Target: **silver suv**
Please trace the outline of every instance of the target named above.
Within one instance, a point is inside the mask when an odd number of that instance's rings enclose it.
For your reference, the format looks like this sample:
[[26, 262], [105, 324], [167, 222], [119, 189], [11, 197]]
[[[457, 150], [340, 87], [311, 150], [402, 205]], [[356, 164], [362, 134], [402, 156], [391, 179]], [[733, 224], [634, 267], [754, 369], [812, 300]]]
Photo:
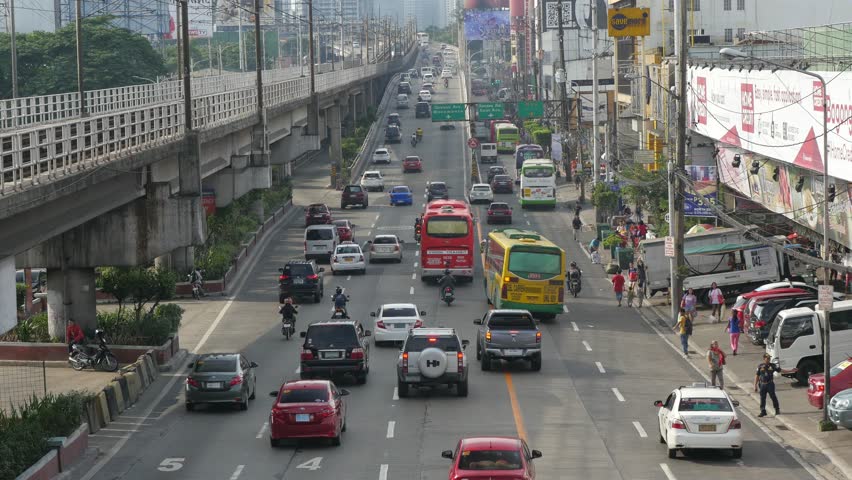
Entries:
[[409, 387], [429, 388], [439, 385], [456, 386], [457, 396], [464, 397], [468, 396], [468, 363], [464, 350], [469, 344], [469, 340], [460, 340], [455, 330], [451, 328], [416, 328], [409, 332], [397, 361], [398, 393], [400, 398], [409, 397]]

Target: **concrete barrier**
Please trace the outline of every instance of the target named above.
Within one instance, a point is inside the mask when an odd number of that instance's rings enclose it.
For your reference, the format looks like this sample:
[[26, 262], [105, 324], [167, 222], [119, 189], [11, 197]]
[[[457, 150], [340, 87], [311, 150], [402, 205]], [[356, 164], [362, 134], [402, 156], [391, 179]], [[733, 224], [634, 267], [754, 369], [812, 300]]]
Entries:
[[101, 428], [104, 428], [111, 422], [112, 418], [109, 412], [109, 408], [106, 395], [102, 390], [97, 396], [97, 411], [99, 415], [100, 424]]
[[129, 394], [129, 399], [131, 404], [134, 404], [138, 399], [142, 389], [141, 381], [137, 372], [129, 372], [123, 375], [127, 382]]
[[99, 408], [98, 408], [96, 399], [93, 399], [85, 404], [86, 410], [86, 416], [90, 434], [94, 434], [98, 432], [101, 428], [101, 424], [99, 418], [98, 412]]
[[111, 385], [107, 385], [102, 391], [105, 395], [107, 400], [107, 405], [109, 412], [110, 421], [117, 418], [119, 413], [118, 410], [117, 400], [115, 392]]
[[157, 363], [155, 359], [153, 351], [149, 350], [144, 356], [144, 359], [149, 370], [151, 377], [151, 382], [155, 381], [158, 376], [159, 371], [158, 368]]
[[123, 374], [115, 379], [119, 384], [122, 393], [122, 397], [124, 402], [124, 409], [129, 408], [133, 403], [130, 398], [129, 388], [127, 378]]
[[57, 450], [51, 450], [36, 463], [18, 476], [17, 476], [15, 480], [49, 480], [60, 474], [59, 463], [59, 458]]
[[146, 389], [151, 382], [149, 372], [147, 372], [147, 368], [144, 361], [137, 360], [137, 361], [134, 365], [137, 374], [138, 374], [142, 384], [142, 390]]
[[59, 450], [59, 466], [61, 471], [67, 471], [83, 456], [88, 446], [88, 433], [87, 425], [82, 425], [69, 436], [63, 440]]
[[117, 380], [115, 380], [108, 385], [114, 393], [116, 399], [117, 409], [119, 414], [123, 412], [127, 407], [120, 384]]

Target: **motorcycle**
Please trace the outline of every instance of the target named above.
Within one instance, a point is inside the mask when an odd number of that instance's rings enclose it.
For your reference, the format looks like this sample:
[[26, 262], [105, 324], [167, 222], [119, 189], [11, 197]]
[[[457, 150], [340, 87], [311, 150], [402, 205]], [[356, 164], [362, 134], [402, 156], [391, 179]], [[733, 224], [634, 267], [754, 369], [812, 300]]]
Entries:
[[576, 277], [572, 277], [569, 281], [569, 290], [575, 298], [576, 298], [581, 288], [581, 284], [580, 279]]
[[449, 83], [448, 79], [445, 78], [444, 80], [444, 84], [445, 88], [448, 88]]
[[193, 299], [198, 300], [203, 296], [207, 296], [202, 287], [203, 282], [199, 280], [197, 281], [193, 281], [193, 276], [194, 275], [190, 274], [186, 276], [191, 284]]
[[331, 317], [331, 319], [345, 319], [349, 318], [346, 313], [345, 309], [342, 307], [335, 307], [335, 309]]
[[286, 316], [282, 315], [282, 328], [281, 330], [286, 340], [290, 340], [293, 335], [295, 335], [295, 316]]
[[443, 297], [443, 301], [447, 304], [445, 305], [450, 306], [454, 300], [454, 291], [453, 287], [449, 286], [448, 286], [444, 288]]
[[417, 230], [416, 228], [414, 235], [415, 241], [419, 243], [421, 240], [421, 232], [419, 228]]
[[416, 136], [412, 136], [410, 140], [410, 142], [412, 147], [416, 147], [417, 143], [417, 139]]
[[423, 132], [421, 131], [417, 131], [416, 133], [416, 137], [418, 142], [421, 142], [423, 137]]
[[103, 339], [100, 339], [97, 349], [93, 352], [87, 347], [77, 344], [73, 346], [73, 352], [68, 361], [71, 367], [75, 370], [80, 371], [88, 367], [98, 370], [109, 372], [113, 372], [118, 370], [119, 364], [118, 360], [108, 347]]

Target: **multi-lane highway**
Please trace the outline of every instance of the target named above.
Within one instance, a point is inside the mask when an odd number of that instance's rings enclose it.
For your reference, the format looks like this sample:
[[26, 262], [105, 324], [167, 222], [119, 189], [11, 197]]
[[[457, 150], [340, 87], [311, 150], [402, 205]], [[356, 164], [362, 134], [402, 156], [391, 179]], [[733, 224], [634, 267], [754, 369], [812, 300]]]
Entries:
[[[700, 380], [696, 372], [631, 309], [616, 307], [606, 278], [597, 266], [593, 267], [571, 239], [569, 210], [563, 202], [556, 211], [521, 210], [514, 195], [502, 194], [495, 199], [508, 201], [515, 209], [514, 225], [535, 229], [563, 247], [585, 272], [581, 297], [566, 300], [565, 313], [543, 324], [543, 369], [536, 373], [521, 367], [482, 373], [470, 348], [470, 394], [465, 399], [443, 390], [400, 400], [395, 393], [397, 348], [373, 348], [367, 384], [343, 383], [349, 391], [347, 429], [338, 448], [321, 442], [271, 449], [266, 425], [272, 400], [266, 394], [279, 387], [283, 379], [298, 379], [300, 341], [282, 339], [274, 312], [277, 305], [277, 268], [290, 258], [302, 257], [302, 217], [280, 230], [264, 250], [233, 301], [223, 302], [209, 334], [204, 336], [198, 352], [242, 350], [249, 359], [258, 363], [258, 395], [247, 411], [209, 408], [187, 413], [182, 407], [183, 370], [165, 384], [165, 393], [148, 392], [144, 401], [125, 414], [126, 431], [99, 440], [103, 455], [74, 474], [76, 478], [144, 480], [154, 479], [425, 480], [446, 478], [449, 461], [441, 458], [441, 450], [453, 449], [460, 437], [471, 435], [521, 435], [544, 456], [535, 461], [538, 479], [667, 479], [722, 478], [786, 480], [812, 478], [803, 467], [748, 419], [743, 419], [745, 442], [743, 460], [733, 460], [728, 453], [705, 453], [668, 460], [664, 446], [659, 443], [654, 400], [665, 398], [672, 388]], [[384, 168], [386, 185], [408, 185], [419, 195], [413, 207], [389, 207], [386, 194], [371, 193], [369, 209], [340, 211], [338, 201], [330, 202], [335, 217], [353, 220], [358, 242], [379, 233], [395, 233], [407, 242], [403, 263], [368, 265], [366, 276], [325, 276], [325, 292], [341, 284], [351, 296], [350, 314], [372, 329], [371, 311], [382, 303], [413, 302], [426, 312], [425, 325], [456, 327], [463, 339], [474, 339], [474, 320], [487, 309], [481, 278], [457, 288], [457, 301], [450, 307], [438, 303], [438, 288], [418, 279], [418, 259], [412, 227], [426, 200], [420, 197], [428, 180], [448, 182], [452, 198], [465, 198], [470, 176], [463, 128], [444, 132], [427, 119], [415, 119], [412, 109], [402, 111], [404, 139], [419, 125], [425, 130], [424, 141], [413, 148], [406, 142], [391, 146], [395, 161]], [[331, 302], [326, 298], [322, 304], [302, 304], [299, 316], [300, 325], [329, 317]], [[461, 102], [459, 78], [452, 79], [448, 90], [439, 85], [433, 102]], [[401, 174], [400, 159], [413, 152], [423, 157], [424, 173]], [[228, 332], [249, 330], [250, 342], [229, 342]], [[478, 234], [486, 236], [485, 207], [477, 206]], [[321, 177], [327, 166], [313, 165], [307, 171]], [[500, 160], [514, 173], [512, 159], [504, 155]]]

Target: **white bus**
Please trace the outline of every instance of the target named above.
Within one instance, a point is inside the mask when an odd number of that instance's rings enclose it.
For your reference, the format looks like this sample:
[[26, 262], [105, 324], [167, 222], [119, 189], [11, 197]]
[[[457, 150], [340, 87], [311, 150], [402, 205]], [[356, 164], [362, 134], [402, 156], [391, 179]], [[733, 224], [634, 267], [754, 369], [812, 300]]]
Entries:
[[530, 205], [541, 205], [556, 209], [556, 182], [555, 167], [551, 159], [543, 159], [542, 158], [525, 160], [521, 168], [520, 174], [519, 202], [523, 210]]
[[427, 33], [426, 33], [421, 32], [417, 33], [418, 43], [419, 41], [420, 46], [428, 46], [429, 42], [429, 34]]

